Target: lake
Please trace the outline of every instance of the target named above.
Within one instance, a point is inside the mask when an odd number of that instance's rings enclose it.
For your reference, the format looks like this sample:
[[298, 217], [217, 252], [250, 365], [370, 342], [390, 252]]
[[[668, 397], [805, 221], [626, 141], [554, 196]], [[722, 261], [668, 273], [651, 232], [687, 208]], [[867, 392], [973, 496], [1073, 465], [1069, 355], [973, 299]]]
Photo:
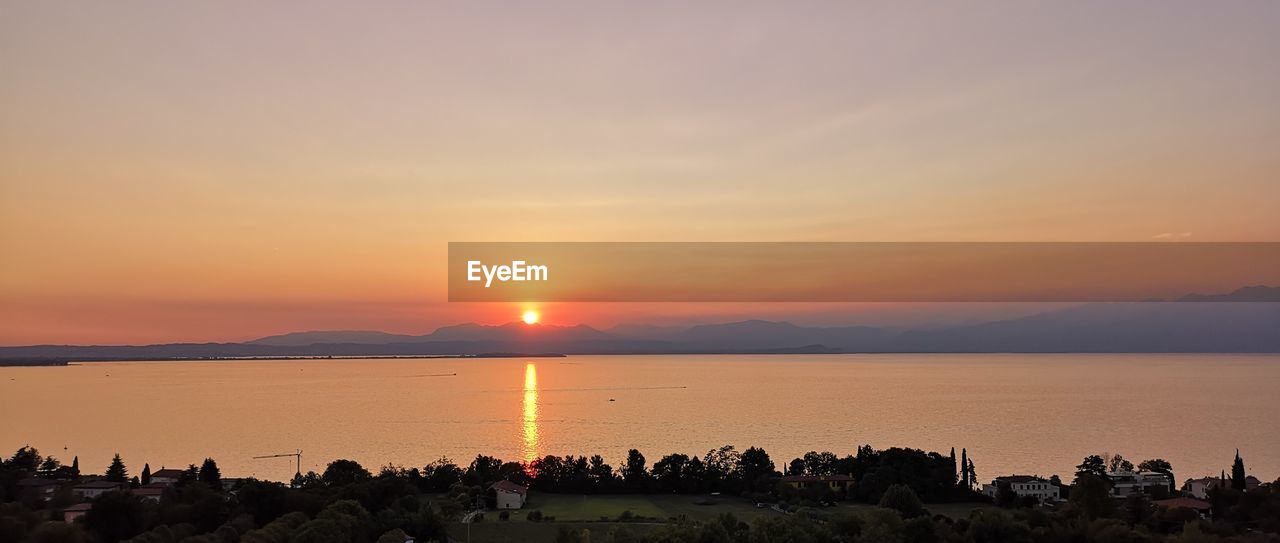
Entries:
[[101, 472], [117, 451], [135, 475], [144, 466], [183, 467], [211, 455], [225, 475], [287, 480], [294, 473], [294, 458], [252, 459], [302, 449], [302, 470], [321, 470], [331, 459], [353, 458], [372, 470], [388, 463], [419, 467], [444, 455], [465, 466], [478, 452], [521, 461], [549, 454], [601, 454], [617, 466], [629, 448], [638, 448], [652, 462], [673, 451], [699, 455], [725, 444], [765, 447], [778, 466], [811, 449], [849, 454], [859, 445], [914, 447], [942, 452], [966, 447], [983, 482], [999, 474], [1059, 474], [1068, 480], [1084, 455], [1115, 451], [1134, 461], [1158, 457], [1171, 461], [1178, 480], [1228, 471], [1238, 446], [1250, 473], [1267, 482], [1280, 474], [1280, 355], [1032, 355], [1010, 354], [894, 355], [746, 355], [584, 356], [518, 359], [380, 359], [87, 363], [61, 367], [0, 368], [0, 451], [6, 454], [27, 443], [68, 463], [78, 454], [83, 472]]

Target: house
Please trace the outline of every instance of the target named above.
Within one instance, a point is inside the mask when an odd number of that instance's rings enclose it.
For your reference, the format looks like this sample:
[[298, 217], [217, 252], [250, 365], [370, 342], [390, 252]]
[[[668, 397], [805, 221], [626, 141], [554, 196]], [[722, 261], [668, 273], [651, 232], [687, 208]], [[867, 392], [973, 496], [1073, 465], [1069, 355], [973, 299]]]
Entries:
[[150, 484], [172, 485], [177, 483], [182, 477], [184, 473], [183, 470], [163, 468], [151, 474]]
[[854, 483], [854, 478], [849, 475], [840, 475], [790, 475], [781, 477], [780, 482], [800, 490], [818, 487], [822, 487], [834, 491], [845, 491]]
[[1195, 511], [1203, 517], [1207, 517], [1210, 513], [1211, 509], [1211, 504], [1205, 501], [1188, 497], [1177, 497], [1168, 499], [1154, 501], [1153, 504], [1159, 508], [1165, 508], [1169, 509], [1180, 508], [1187, 508]]
[[168, 485], [165, 485], [152, 483], [141, 487], [130, 490], [131, 493], [143, 499], [158, 503]]
[[1116, 471], [1107, 474], [1112, 486], [1112, 495], [1116, 497], [1124, 497], [1142, 494], [1154, 494], [1162, 492], [1168, 492], [1172, 484], [1172, 477], [1167, 473], [1153, 472]]
[[69, 523], [86, 514], [91, 509], [92, 505], [86, 502], [72, 505], [63, 510], [62, 517], [64, 522]]
[[[1204, 477], [1196, 479], [1187, 479], [1182, 488], [1182, 493], [1187, 496], [1203, 500], [1208, 499], [1210, 490], [1221, 484], [1230, 487], [1231, 483], [1230, 479], [1223, 479], [1220, 477]], [[1262, 482], [1253, 476], [1247, 476], [1245, 480], [1246, 482], [1246, 491], [1251, 491], [1257, 488]]]
[[1047, 480], [1037, 476], [1023, 475], [1010, 475], [995, 478], [990, 484], [983, 484], [982, 493], [994, 499], [998, 494], [1001, 486], [1007, 485], [1010, 490], [1020, 498], [1034, 498], [1042, 503], [1060, 501], [1060, 488]]
[[52, 497], [58, 486], [58, 482], [54, 480], [34, 477], [20, 479], [17, 484], [19, 495], [24, 497], [38, 499], [48, 499]]
[[86, 500], [91, 500], [106, 493], [126, 489], [127, 485], [110, 481], [102, 480], [94, 480], [80, 483], [72, 487], [72, 490], [75, 495]]
[[495, 495], [495, 509], [520, 509], [524, 504], [527, 498], [528, 487], [505, 480], [494, 483], [490, 486], [490, 490], [494, 491]]

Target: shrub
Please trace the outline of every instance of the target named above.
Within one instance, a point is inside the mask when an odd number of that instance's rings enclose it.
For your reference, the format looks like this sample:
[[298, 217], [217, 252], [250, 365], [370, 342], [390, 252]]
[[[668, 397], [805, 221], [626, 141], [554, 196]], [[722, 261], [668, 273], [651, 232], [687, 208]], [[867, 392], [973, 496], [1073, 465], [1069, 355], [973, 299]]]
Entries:
[[895, 510], [905, 518], [911, 518], [927, 514], [920, 499], [910, 487], [900, 484], [894, 484], [889, 487], [882, 496], [879, 506]]

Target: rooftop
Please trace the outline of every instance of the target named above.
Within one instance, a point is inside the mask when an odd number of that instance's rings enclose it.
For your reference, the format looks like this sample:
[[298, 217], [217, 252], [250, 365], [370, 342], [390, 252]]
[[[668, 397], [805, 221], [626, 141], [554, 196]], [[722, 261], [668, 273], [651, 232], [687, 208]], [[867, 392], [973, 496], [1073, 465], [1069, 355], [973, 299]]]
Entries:
[[1211, 506], [1210, 502], [1188, 497], [1177, 497], [1163, 500], [1158, 500], [1153, 502], [1157, 507], [1172, 508], [1187, 508], [1195, 510], [1209, 510]]
[[74, 488], [79, 489], [94, 489], [119, 488], [124, 484], [111, 481], [103, 480], [94, 480], [92, 481], [86, 481], [75, 485]]
[[1006, 476], [997, 477], [996, 481], [1001, 482], [1018, 483], [1041, 482], [1049, 482], [1045, 479], [1037, 476], [1027, 475], [1010, 475]]
[[784, 476], [780, 479], [784, 482], [851, 482], [855, 479], [850, 475], [837, 474], [833, 475], [792, 475]]
[[526, 494], [528, 490], [527, 486], [520, 485], [507, 480], [502, 480], [492, 484], [489, 488], [498, 491], [513, 492], [521, 494]]

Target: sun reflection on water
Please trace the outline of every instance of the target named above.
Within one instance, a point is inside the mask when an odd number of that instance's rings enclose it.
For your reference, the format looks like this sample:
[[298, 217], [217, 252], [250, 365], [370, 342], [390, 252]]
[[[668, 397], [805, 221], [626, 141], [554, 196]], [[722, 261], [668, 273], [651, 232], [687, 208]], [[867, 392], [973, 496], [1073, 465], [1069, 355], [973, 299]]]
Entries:
[[536, 365], [528, 362], [525, 369], [525, 379], [523, 391], [522, 419], [523, 441], [523, 459], [526, 463], [532, 461], [538, 457], [537, 449], [539, 434], [539, 429], [537, 420], [538, 414], [538, 394]]

